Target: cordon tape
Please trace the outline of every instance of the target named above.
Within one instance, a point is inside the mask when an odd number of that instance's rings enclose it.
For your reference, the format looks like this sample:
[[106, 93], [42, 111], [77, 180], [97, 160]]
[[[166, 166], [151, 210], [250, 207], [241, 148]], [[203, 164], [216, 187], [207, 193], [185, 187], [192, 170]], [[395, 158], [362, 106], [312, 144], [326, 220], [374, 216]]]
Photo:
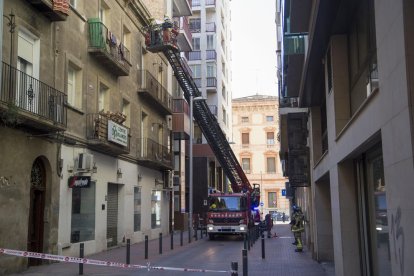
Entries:
[[0, 254], [16, 256], [20, 257], [33, 258], [63, 262], [68, 263], [74, 263], [85, 264], [110, 267], [127, 268], [143, 269], [152, 270], [169, 270], [173, 271], [194, 272], [219, 273], [232, 273], [235, 271], [213, 270], [203, 269], [185, 268], [167, 267], [155, 266], [151, 266], [149, 262], [147, 265], [141, 265], [129, 264], [117, 262], [104, 261], [84, 258], [73, 257], [40, 253], [8, 249], [0, 248]]

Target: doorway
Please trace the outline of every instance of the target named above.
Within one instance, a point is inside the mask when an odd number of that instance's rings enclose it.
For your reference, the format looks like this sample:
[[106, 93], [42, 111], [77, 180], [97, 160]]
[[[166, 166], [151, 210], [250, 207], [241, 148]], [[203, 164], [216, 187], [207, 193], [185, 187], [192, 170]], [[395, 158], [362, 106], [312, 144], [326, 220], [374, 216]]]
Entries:
[[118, 185], [116, 184], [108, 183], [107, 202], [107, 248], [112, 247], [117, 245], [117, 241], [118, 219]]
[[[45, 195], [46, 193], [46, 177], [45, 168], [43, 163], [40, 158], [37, 158], [32, 165], [30, 183], [30, 206], [28, 230], [28, 241], [27, 250], [31, 252], [43, 253], [44, 222]], [[29, 266], [33, 266], [40, 265], [43, 261], [40, 259], [29, 258]]]

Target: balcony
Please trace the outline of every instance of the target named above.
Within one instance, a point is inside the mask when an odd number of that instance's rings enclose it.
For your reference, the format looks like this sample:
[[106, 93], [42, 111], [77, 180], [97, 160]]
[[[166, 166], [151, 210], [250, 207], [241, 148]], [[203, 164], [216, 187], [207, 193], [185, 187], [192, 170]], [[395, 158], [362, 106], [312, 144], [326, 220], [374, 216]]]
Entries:
[[192, 34], [189, 27], [188, 18], [186, 17], [181, 17], [177, 18], [174, 18], [174, 24], [179, 32], [177, 36], [177, 42], [179, 47], [181, 51], [186, 52], [192, 51]]
[[88, 146], [93, 149], [100, 152], [114, 156], [117, 156], [123, 154], [128, 154], [130, 151], [130, 134], [129, 128], [122, 125], [120, 121], [115, 118], [107, 113], [99, 112], [101, 113], [97, 113], [87, 114], [86, 118], [87, 118], [86, 128], [87, 134]]
[[67, 124], [67, 109], [65, 105], [66, 101], [66, 95], [50, 86], [16, 69], [3, 62], [1, 87], [0, 94], [0, 121], [6, 125], [15, 126], [20, 125], [33, 130], [43, 132], [54, 132], [66, 130]]
[[149, 138], [137, 138], [137, 148], [138, 164], [147, 167], [156, 169], [173, 170], [172, 161], [172, 156], [171, 151], [166, 146], [162, 145], [155, 141]]
[[216, 0], [205, 0], [205, 3], [206, 9], [211, 8], [215, 8], [216, 6]]
[[197, 60], [201, 60], [201, 51], [191, 51], [193, 52], [189, 52], [188, 56], [188, 60], [191, 61]]
[[297, 97], [299, 92], [303, 66], [304, 66], [305, 54], [307, 50], [307, 35], [298, 34], [300, 35], [291, 34], [285, 36], [283, 40], [283, 66], [282, 97]]
[[216, 26], [215, 22], [209, 22], [211, 23], [206, 23], [206, 32], [216, 32]]
[[47, 17], [52, 21], [64, 21], [66, 20], [69, 13], [70, 8], [69, 5], [69, 0], [29, 0], [27, 1], [40, 12]]
[[192, 5], [191, 0], [173, 0], [173, 16], [175, 17], [188, 16], [192, 15], [192, 11], [191, 9]]
[[173, 136], [174, 140], [185, 140], [189, 139], [190, 127], [189, 110], [189, 106], [187, 102], [183, 99], [174, 99], [173, 102], [173, 111], [172, 122]]
[[207, 77], [207, 86], [206, 84], [207, 88], [217, 88], [217, 78], [215, 77]]
[[202, 87], [202, 78], [193, 78], [193, 80], [197, 87], [200, 88]]
[[89, 31], [89, 39], [88, 52], [95, 57], [101, 62], [103, 66], [118, 76], [128, 76], [131, 67], [130, 58], [130, 52], [123, 44], [118, 42], [118, 38], [111, 32], [110, 32], [106, 26], [97, 19], [88, 19]]
[[163, 115], [172, 115], [172, 96], [168, 92], [157, 79], [153, 76], [146, 70], [138, 70], [138, 86], [139, 84], [138, 93], [139, 95], [154, 107], [154, 109], [161, 113]]
[[216, 50], [207, 50], [206, 53], [206, 60], [215, 60], [217, 59], [217, 55]]

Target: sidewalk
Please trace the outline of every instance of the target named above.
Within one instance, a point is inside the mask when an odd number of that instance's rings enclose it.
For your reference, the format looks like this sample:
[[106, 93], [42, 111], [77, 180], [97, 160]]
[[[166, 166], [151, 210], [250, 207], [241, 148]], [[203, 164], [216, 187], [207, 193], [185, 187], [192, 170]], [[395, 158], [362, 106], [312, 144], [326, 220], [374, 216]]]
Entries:
[[[248, 275], [303, 276], [334, 276], [334, 268], [332, 264], [328, 265], [322, 265], [313, 260], [310, 253], [304, 247], [304, 252], [300, 253], [294, 252], [295, 246], [292, 245], [293, 239], [289, 225], [283, 224], [276, 224], [272, 232], [276, 231], [279, 237], [275, 238], [265, 238], [265, 259], [262, 259], [261, 238], [257, 240], [248, 252]], [[184, 232], [183, 237], [183, 246], [180, 246], [180, 232], [174, 234], [174, 250], [170, 250], [170, 236], [163, 237], [163, 254], [159, 255], [159, 239], [149, 241], [148, 250], [149, 260], [144, 259], [144, 242], [131, 245], [131, 264], [137, 264], [144, 265], [148, 262], [155, 263], [161, 263], [180, 254], [185, 258], [185, 253], [199, 246], [203, 251], [210, 246], [208, 239], [205, 234], [202, 241], [199, 234], [198, 241], [192, 239], [192, 243], [188, 245], [188, 232]], [[228, 275], [228, 274], [163, 271], [155, 271], [123, 269], [111, 267], [84, 265], [84, 275], [166, 275]], [[26, 271], [16, 275], [28, 275], [32, 276], [51, 275], [78, 275], [78, 264], [66, 263], [54, 263], [50, 265], [44, 265], [36, 267], [31, 267]], [[126, 247], [124, 246], [89, 256], [86, 258], [91, 259], [125, 263], [126, 257]], [[239, 275], [243, 275], [243, 268], [241, 252], [243, 245], [243, 241], [230, 241], [230, 243], [238, 249], [232, 250], [231, 256], [226, 256], [225, 259], [230, 260], [238, 260], [238, 269]], [[214, 263], [210, 263], [209, 268], [213, 269], [223, 270]], [[183, 267], [178, 262], [175, 267]]]

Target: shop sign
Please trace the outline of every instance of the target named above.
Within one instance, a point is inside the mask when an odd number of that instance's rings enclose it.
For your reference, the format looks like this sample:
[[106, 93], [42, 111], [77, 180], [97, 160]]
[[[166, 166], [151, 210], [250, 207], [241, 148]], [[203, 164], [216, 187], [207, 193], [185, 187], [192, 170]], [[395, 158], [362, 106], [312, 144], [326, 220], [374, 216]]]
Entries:
[[91, 177], [89, 176], [73, 176], [68, 178], [68, 184], [69, 188], [88, 188], [90, 187]]
[[114, 122], [110, 120], [108, 120], [108, 141], [110, 141], [126, 147], [128, 146], [128, 129], [125, 127]]

